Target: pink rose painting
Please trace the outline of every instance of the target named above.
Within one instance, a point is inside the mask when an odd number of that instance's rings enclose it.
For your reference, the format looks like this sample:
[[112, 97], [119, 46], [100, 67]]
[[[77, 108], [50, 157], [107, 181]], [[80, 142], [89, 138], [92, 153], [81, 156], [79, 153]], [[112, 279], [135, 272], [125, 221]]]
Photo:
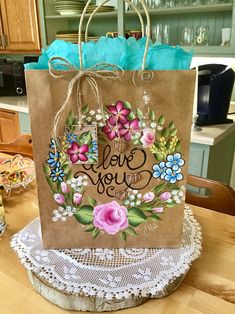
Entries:
[[167, 191], [167, 192], [162, 193], [159, 197], [161, 201], [166, 201], [171, 197], [171, 193]]
[[146, 202], [150, 202], [154, 199], [155, 195], [153, 192], [147, 192], [149, 193], [145, 193], [143, 196], [143, 200]]
[[142, 143], [144, 148], [147, 148], [154, 144], [155, 138], [155, 130], [149, 128], [145, 128], [143, 131], [143, 135], [141, 139], [140, 140]]
[[94, 214], [94, 220], [93, 222], [95, 226], [96, 227], [107, 232], [109, 234], [115, 234], [121, 230], [122, 230], [128, 227], [127, 208], [123, 206], [122, 206], [115, 201], [113, 201], [108, 203], [95, 206], [94, 209], [93, 216]]

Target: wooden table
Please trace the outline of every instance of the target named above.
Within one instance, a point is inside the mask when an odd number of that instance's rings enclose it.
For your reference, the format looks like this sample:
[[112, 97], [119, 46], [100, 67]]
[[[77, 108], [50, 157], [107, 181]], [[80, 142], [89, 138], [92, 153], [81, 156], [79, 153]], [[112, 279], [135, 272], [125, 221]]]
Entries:
[[[202, 257], [194, 262], [190, 271], [181, 287], [175, 292], [166, 298], [160, 299], [150, 300], [138, 307], [124, 310], [115, 313], [136, 314], [149, 314], [156, 313], [167, 314], [171, 313], [176, 314], [195, 314], [200, 313], [231, 314], [235, 313], [235, 217], [192, 206], [196, 217], [201, 224], [204, 238]], [[22, 228], [33, 219], [38, 216], [38, 212], [37, 197], [35, 185], [33, 185], [26, 192], [18, 194], [14, 192], [10, 200], [5, 203], [6, 218], [8, 225], [7, 229], [3, 237], [0, 237], [0, 314], [42, 314], [67, 313], [68, 311], [63, 310], [50, 303], [34, 291], [28, 279], [26, 270], [20, 263], [16, 255], [11, 249], [9, 245], [11, 236]]]

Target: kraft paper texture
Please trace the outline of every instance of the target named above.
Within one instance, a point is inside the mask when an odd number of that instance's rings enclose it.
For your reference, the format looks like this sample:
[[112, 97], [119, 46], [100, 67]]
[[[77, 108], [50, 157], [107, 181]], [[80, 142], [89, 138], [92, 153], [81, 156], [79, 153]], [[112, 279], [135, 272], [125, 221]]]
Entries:
[[[180, 246], [184, 211], [184, 202], [172, 208], [164, 208], [160, 222], [148, 221], [137, 227], [138, 236], [134, 237], [129, 236], [126, 242], [122, 240], [118, 234], [110, 235], [103, 233], [94, 240], [89, 233], [84, 231], [84, 226], [77, 222], [75, 218], [71, 217], [64, 222], [59, 221], [53, 222], [51, 218], [53, 211], [57, 206], [45, 177], [42, 166], [47, 158], [48, 152], [48, 147], [52, 133], [54, 117], [63, 104], [67, 94], [68, 85], [75, 73], [71, 73], [61, 78], [53, 78], [47, 70], [26, 70], [27, 94], [30, 116], [36, 172], [39, 204], [44, 248], [108, 248], [129, 247], [134, 248], [176, 247]], [[192, 111], [195, 83], [195, 71], [153, 71], [153, 77], [151, 82], [137, 81], [139, 87], [134, 87], [132, 79], [134, 71], [126, 71], [121, 79], [112, 80], [96, 79], [104, 106], [107, 106], [119, 100], [126, 101], [136, 108], [143, 105], [143, 94], [146, 89], [151, 98], [149, 103], [150, 109], [154, 110], [157, 117], [164, 115], [167, 124], [173, 120], [178, 131], [177, 135], [181, 142], [181, 153], [185, 161], [182, 171], [184, 178], [180, 183], [185, 185], [187, 174], [189, 147], [192, 119]], [[100, 172], [103, 177], [106, 173], [117, 174], [121, 179], [124, 172], [128, 173], [132, 172], [124, 162], [123, 166], [118, 165], [106, 167], [101, 166], [95, 174], [89, 169], [86, 173], [96, 180]], [[152, 153], [148, 149], [147, 159], [140, 170], [143, 170], [141, 179], [136, 185], [143, 186], [148, 182], [148, 172], [156, 162]], [[85, 80], [82, 85], [83, 104], [88, 104], [92, 108], [97, 108], [97, 100]], [[100, 202], [105, 203], [115, 200], [105, 193], [101, 194], [97, 190], [97, 185], [88, 185], [86, 191], [87, 195], [98, 198]], [[75, 91], [69, 105], [60, 123], [59, 134], [63, 134], [66, 117], [71, 109], [77, 111], [77, 100]], [[131, 165], [141, 165], [144, 157], [137, 150]], [[142, 195], [156, 185], [156, 180], [151, 179], [147, 186], [141, 190]], [[111, 154], [120, 155], [120, 161], [123, 155], [117, 151], [110, 141], [111, 151], [107, 158], [106, 164]], [[104, 145], [99, 145], [99, 162], [103, 159]], [[73, 165], [73, 172], [84, 171], [81, 165]], [[131, 143], [124, 154], [129, 156], [134, 147]], [[122, 190], [122, 185], [116, 188]]]

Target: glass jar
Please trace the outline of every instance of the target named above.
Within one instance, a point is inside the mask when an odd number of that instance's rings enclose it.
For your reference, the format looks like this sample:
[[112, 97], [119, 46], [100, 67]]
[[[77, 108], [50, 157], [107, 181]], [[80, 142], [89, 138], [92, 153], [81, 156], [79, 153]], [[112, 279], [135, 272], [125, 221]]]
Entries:
[[209, 26], [198, 26], [196, 32], [195, 37], [195, 41], [196, 45], [201, 46], [205, 46], [209, 44]]

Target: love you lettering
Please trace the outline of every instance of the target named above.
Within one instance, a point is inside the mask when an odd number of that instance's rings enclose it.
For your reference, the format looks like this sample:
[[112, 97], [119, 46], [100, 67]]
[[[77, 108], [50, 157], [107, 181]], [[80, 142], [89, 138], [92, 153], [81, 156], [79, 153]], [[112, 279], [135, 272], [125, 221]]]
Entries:
[[[114, 197], [116, 196], [115, 192], [118, 186], [124, 185], [123, 191], [125, 191], [129, 188], [137, 190], [141, 190], [145, 188], [150, 183], [152, 176], [151, 170], [143, 169], [147, 159], [147, 154], [143, 149], [139, 148], [133, 148], [129, 154], [113, 154], [113, 152], [110, 145], [106, 145], [103, 150], [101, 162], [97, 164], [82, 165], [83, 169], [76, 172], [74, 175], [75, 178], [85, 174], [89, 179], [92, 185], [95, 185], [97, 189], [97, 193], [102, 194], [106, 193], [110, 197]], [[130, 173], [134, 177], [142, 178], [136, 182], [136, 180], [130, 180]], [[127, 170], [128, 168], [128, 172], [121, 170], [124, 166]]]

